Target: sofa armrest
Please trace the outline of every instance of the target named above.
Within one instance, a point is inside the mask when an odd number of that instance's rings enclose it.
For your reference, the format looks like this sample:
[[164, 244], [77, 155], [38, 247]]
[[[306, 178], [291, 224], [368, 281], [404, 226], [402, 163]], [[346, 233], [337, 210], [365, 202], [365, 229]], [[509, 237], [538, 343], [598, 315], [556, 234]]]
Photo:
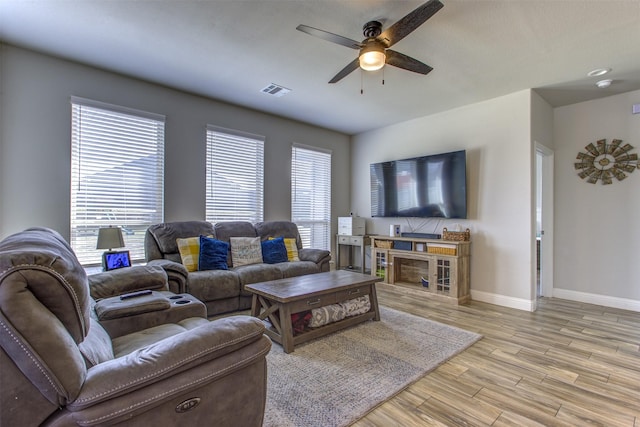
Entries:
[[326, 250], [306, 248], [298, 249], [298, 254], [301, 261], [311, 261], [317, 264], [321, 264], [321, 263], [330, 261], [331, 257], [330, 251]]
[[155, 259], [148, 262], [146, 266], [159, 266], [163, 268], [167, 274], [169, 290], [174, 293], [179, 294], [188, 292], [188, 272], [186, 268], [183, 264], [173, 261], [165, 259]]
[[97, 300], [115, 296], [140, 290], [149, 290], [164, 291], [168, 290], [168, 278], [165, 270], [160, 267], [148, 266], [134, 266], [123, 268], [95, 274], [88, 276], [88, 280], [91, 297]]
[[[213, 321], [157, 342], [127, 355], [97, 365], [88, 370], [85, 382], [77, 398], [67, 405], [67, 409], [75, 413], [74, 418], [78, 422], [105, 416], [102, 422], [107, 423], [155, 406], [164, 401], [169, 401], [191, 390], [196, 390], [233, 372], [264, 358], [271, 348], [271, 342], [264, 334], [264, 324], [257, 319], [247, 316], [234, 316]], [[209, 365], [202, 373], [199, 366], [218, 362], [214, 369]], [[123, 396], [126, 401], [126, 406], [122, 401]]]
[[311, 261], [317, 264], [320, 272], [325, 272], [330, 271], [330, 265], [331, 255], [330, 251], [326, 250], [307, 248], [303, 248], [298, 250], [299, 257], [301, 261]]

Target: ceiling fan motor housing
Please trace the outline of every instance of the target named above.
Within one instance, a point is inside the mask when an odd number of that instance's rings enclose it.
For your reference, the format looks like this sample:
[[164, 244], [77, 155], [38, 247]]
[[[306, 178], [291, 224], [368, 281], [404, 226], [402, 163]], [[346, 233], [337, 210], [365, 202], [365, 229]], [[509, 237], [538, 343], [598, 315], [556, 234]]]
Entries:
[[367, 38], [373, 38], [377, 37], [381, 34], [382, 30], [382, 25], [383, 24], [378, 21], [368, 21], [363, 27], [363, 35]]

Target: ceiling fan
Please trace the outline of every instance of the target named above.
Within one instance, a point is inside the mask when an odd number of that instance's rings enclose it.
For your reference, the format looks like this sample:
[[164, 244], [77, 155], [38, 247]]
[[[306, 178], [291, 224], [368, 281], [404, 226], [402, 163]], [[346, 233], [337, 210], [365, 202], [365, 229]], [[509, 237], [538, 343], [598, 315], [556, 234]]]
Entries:
[[298, 25], [296, 29], [319, 38], [360, 51], [358, 57], [334, 76], [328, 83], [336, 83], [359, 67], [368, 71], [372, 71], [380, 69], [386, 64], [421, 74], [428, 74], [433, 68], [415, 59], [389, 48], [419, 27], [444, 6], [439, 0], [429, 0], [405, 16], [382, 32], [382, 24], [378, 21], [367, 22], [363, 27], [364, 40], [360, 42], [322, 30], [304, 25]]

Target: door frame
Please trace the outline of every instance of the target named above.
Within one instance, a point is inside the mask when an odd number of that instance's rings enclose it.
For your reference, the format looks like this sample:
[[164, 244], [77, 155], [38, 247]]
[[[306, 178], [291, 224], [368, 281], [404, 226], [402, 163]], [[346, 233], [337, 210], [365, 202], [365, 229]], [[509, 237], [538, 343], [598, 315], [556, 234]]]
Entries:
[[[533, 285], [535, 297], [552, 297], [554, 285], [553, 281], [554, 273], [553, 261], [554, 233], [554, 208], [553, 204], [554, 198], [554, 152], [547, 147], [535, 141], [536, 165], [535, 181], [536, 195], [537, 191], [538, 182], [541, 181], [542, 189], [541, 205], [542, 210], [541, 219], [541, 226], [542, 232], [540, 244], [540, 293], [535, 279], [537, 274], [537, 265], [533, 264], [534, 272], [534, 281]], [[538, 153], [542, 158], [541, 177], [538, 177]], [[534, 242], [536, 239], [536, 231], [534, 228]]]

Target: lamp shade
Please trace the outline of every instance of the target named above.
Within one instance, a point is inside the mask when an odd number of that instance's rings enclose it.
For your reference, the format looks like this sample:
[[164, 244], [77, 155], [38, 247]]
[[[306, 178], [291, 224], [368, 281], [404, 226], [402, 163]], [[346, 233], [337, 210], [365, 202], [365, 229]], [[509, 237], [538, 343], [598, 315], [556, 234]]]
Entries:
[[119, 227], [110, 227], [106, 228], [100, 228], [99, 231], [97, 243], [97, 249], [105, 249], [120, 248], [125, 246], [122, 232]]

